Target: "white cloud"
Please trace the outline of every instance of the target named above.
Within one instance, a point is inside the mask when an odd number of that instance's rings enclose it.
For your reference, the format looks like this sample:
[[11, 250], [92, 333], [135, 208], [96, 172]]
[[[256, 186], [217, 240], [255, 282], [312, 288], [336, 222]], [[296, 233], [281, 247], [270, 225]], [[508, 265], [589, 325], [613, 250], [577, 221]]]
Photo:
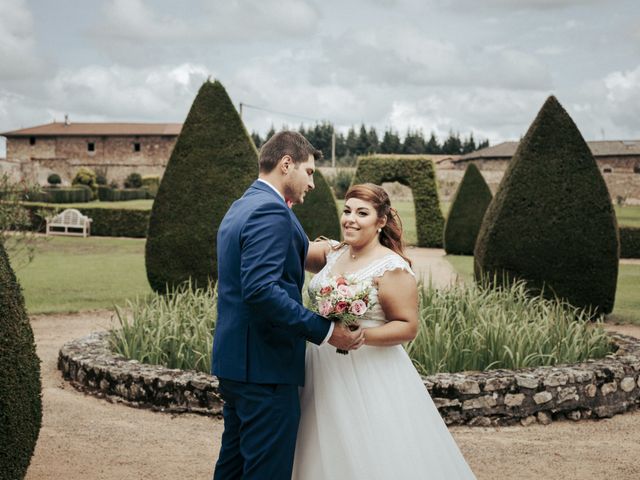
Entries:
[[184, 64], [176, 66], [160, 66], [152, 68], [136, 69], [115, 65], [108, 67], [93, 65], [74, 70], [61, 70], [48, 86], [49, 111], [59, 115], [64, 112], [83, 117], [101, 117], [117, 119], [135, 119], [161, 122], [182, 120], [191, 104], [199, 87], [209, 74], [205, 66], [199, 65]]
[[33, 19], [25, 0], [0, 0], [0, 80], [18, 80], [39, 71], [39, 61], [35, 53], [35, 39]]

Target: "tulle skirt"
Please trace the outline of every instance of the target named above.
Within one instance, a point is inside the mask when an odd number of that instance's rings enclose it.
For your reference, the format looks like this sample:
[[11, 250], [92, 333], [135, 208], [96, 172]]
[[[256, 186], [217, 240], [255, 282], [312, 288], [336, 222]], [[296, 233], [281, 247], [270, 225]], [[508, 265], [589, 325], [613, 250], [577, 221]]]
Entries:
[[301, 480], [380, 479], [471, 479], [475, 478], [436, 408], [412, 363], [402, 346], [384, 347], [365, 346], [346, 355], [337, 354], [334, 347], [327, 344], [319, 346], [307, 345], [305, 387], [300, 390], [301, 412], [294, 462], [293, 479]]

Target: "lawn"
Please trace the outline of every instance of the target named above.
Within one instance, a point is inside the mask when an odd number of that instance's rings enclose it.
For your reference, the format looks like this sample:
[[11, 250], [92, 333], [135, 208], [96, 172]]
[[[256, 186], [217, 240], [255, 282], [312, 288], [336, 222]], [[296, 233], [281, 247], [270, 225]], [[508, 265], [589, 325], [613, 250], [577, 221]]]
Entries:
[[[619, 268], [618, 279], [614, 308], [613, 313], [609, 315], [609, 319], [617, 323], [627, 323], [640, 324], [640, 265], [634, 264], [620, 264]], [[473, 277], [473, 257], [469, 256], [458, 256], [448, 255], [445, 258], [464, 281], [472, 281]]]
[[126, 299], [150, 293], [150, 288], [147, 282], [144, 261], [145, 239], [97, 237], [83, 238], [59, 237], [39, 238], [35, 259], [25, 266], [18, 258], [12, 258], [12, 263], [23, 266], [17, 267], [16, 274], [22, 287], [29, 313], [67, 312], [112, 307], [114, 303], [123, 304]]
[[27, 205], [36, 205], [42, 207], [55, 207], [61, 209], [73, 208], [77, 209], [88, 208], [105, 208], [124, 209], [149, 210], [152, 208], [153, 200], [149, 199], [137, 199], [139, 200], [134, 200], [111, 202], [104, 202], [100, 201], [76, 203], [65, 203], [58, 204], [52, 203], [30, 202], [23, 202]]

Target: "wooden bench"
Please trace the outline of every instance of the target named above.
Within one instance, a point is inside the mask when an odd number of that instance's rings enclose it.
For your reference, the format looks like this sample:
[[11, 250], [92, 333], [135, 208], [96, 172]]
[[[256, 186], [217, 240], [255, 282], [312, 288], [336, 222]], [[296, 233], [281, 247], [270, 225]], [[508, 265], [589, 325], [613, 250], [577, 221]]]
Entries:
[[75, 209], [67, 209], [51, 218], [46, 218], [46, 235], [65, 235], [86, 237], [90, 236], [90, 227], [92, 220]]

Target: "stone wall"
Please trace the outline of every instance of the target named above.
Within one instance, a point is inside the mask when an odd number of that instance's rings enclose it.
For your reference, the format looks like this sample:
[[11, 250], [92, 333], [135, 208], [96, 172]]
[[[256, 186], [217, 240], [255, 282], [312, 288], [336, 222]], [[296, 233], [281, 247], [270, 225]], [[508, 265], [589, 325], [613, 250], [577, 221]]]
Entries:
[[[613, 333], [612, 340], [617, 347], [616, 353], [599, 360], [590, 360], [577, 364], [514, 370], [498, 370], [434, 375], [423, 378], [424, 383], [446, 424], [464, 424], [481, 426], [541, 423], [547, 424], [554, 420], [566, 418], [573, 420], [609, 417], [640, 406], [640, 340]], [[78, 389], [114, 402], [121, 402], [137, 407], [145, 407], [168, 412], [190, 412], [214, 415], [221, 414], [222, 402], [218, 393], [218, 380], [210, 375], [142, 364], [113, 355], [108, 348], [108, 332], [100, 332], [65, 344], [60, 351], [58, 366], [64, 376]]]
[[[144, 176], [149, 175], [162, 176], [176, 141], [176, 136], [81, 136], [69, 137], [36, 138], [35, 144], [31, 145], [29, 138], [7, 138], [7, 159], [20, 165], [21, 178], [45, 185], [48, 175], [55, 172], [61, 176], [64, 184], [69, 184], [80, 166], [89, 167], [105, 175], [109, 181], [116, 180], [120, 185], [130, 173], [137, 172]], [[93, 143], [95, 149], [89, 152], [88, 143]], [[135, 152], [134, 144], [139, 144], [140, 150]]]

